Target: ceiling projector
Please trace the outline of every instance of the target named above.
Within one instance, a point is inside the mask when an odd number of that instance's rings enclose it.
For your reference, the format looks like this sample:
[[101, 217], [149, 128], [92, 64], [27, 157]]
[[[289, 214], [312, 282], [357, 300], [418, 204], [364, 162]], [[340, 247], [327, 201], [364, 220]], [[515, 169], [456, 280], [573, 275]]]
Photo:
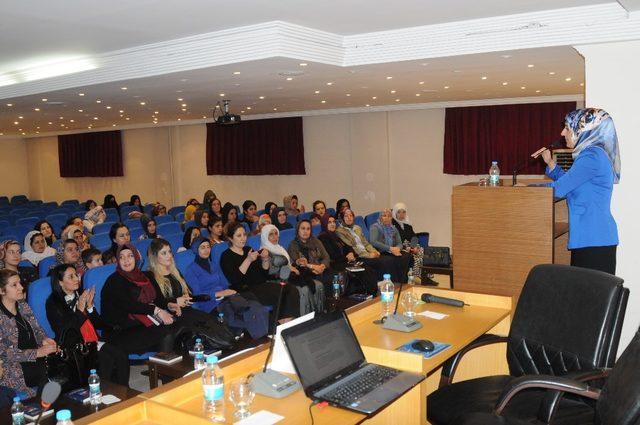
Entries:
[[221, 106], [219, 101], [216, 107], [213, 111], [213, 118], [215, 123], [219, 125], [230, 125], [240, 123], [241, 119], [241, 116], [232, 114], [229, 112], [229, 108], [230, 100], [223, 100]]

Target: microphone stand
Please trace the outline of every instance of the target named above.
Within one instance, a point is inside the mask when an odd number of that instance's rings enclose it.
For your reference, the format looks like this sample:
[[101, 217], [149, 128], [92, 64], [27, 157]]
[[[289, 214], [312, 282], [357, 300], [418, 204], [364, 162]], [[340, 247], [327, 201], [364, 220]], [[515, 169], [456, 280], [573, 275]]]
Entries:
[[408, 317], [403, 314], [401, 315], [397, 313], [397, 311], [403, 286], [403, 284], [401, 281], [395, 308], [393, 314], [390, 315], [383, 319], [383, 328], [397, 331], [406, 332], [412, 332], [418, 329], [422, 328], [423, 324], [418, 321]]
[[250, 385], [254, 392], [272, 398], [283, 398], [299, 390], [300, 386], [299, 382], [283, 374], [267, 368], [268, 363], [272, 355], [274, 349], [276, 336], [276, 325], [280, 312], [285, 282], [280, 282], [280, 289], [278, 301], [275, 314], [272, 325], [272, 336], [268, 354], [263, 367], [262, 371], [252, 375]]
[[[516, 187], [517, 181], [517, 176], [519, 172], [530, 164], [533, 160], [538, 158], [538, 156], [534, 157], [529, 157], [526, 161], [520, 164], [513, 170], [512, 177], [512, 185]], [[561, 145], [565, 138], [559, 138], [551, 143], [550, 145], [546, 147], [547, 150], [551, 150]], [[537, 151], [541, 153], [543, 150]]]

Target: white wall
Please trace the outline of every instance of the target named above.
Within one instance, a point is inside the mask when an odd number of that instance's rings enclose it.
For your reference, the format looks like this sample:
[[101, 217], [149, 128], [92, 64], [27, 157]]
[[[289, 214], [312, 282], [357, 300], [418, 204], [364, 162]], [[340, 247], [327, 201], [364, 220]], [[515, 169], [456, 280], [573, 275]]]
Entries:
[[608, 43], [576, 47], [585, 58], [586, 76], [586, 106], [599, 107], [608, 111], [614, 120], [618, 135], [622, 163], [620, 183], [613, 188], [612, 211], [617, 223], [620, 240], [617, 258], [617, 275], [625, 279], [625, 284], [630, 290], [630, 295], [619, 353], [629, 342], [638, 328], [640, 321], [640, 273], [637, 263], [640, 252], [640, 223], [638, 219], [638, 188], [640, 184], [640, 168], [633, 162], [640, 157], [640, 145], [637, 138], [640, 133], [640, 120], [637, 113], [636, 93], [640, 93], [640, 41], [618, 43]]
[[0, 158], [2, 158], [0, 169], [0, 195], [6, 196], [10, 197], [14, 195], [30, 195], [29, 190], [27, 158], [27, 143], [22, 139], [5, 139], [0, 141]]

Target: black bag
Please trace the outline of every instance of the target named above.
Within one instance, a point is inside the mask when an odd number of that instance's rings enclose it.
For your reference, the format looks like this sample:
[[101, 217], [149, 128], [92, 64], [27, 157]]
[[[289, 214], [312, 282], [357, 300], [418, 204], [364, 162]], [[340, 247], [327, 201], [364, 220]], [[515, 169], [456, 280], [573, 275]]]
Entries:
[[237, 294], [226, 298], [218, 307], [218, 311], [224, 314], [225, 320], [231, 329], [241, 332], [247, 330], [253, 339], [257, 339], [267, 335], [269, 326], [269, 313], [263, 305], [256, 301], [247, 299]]
[[187, 311], [183, 310], [183, 316], [178, 323], [182, 326], [177, 330], [174, 345], [176, 352], [185, 353], [192, 349], [197, 338], [201, 339], [206, 351], [215, 350], [228, 349], [232, 347], [235, 340], [234, 336], [226, 325], [218, 322], [208, 314], [197, 310], [191, 309]]
[[63, 330], [58, 342], [59, 352], [51, 354], [45, 357], [45, 363], [48, 379], [59, 383], [62, 387], [63, 392], [65, 392], [85, 386], [91, 369], [97, 369], [98, 360], [97, 353], [97, 345], [95, 342], [85, 343], [79, 330], [75, 328], [69, 327]]
[[423, 265], [427, 266], [442, 267], [447, 267], [451, 265], [450, 248], [448, 247], [424, 247]]

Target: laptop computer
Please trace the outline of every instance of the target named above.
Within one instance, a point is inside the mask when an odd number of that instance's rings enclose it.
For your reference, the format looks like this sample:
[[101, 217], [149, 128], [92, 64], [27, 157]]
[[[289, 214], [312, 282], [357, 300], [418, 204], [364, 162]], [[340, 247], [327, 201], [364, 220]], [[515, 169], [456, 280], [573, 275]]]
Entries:
[[325, 401], [335, 406], [367, 414], [375, 413], [405, 393], [425, 379], [424, 375], [404, 371], [366, 362], [363, 352], [347, 317], [343, 311], [339, 311], [318, 317], [282, 331], [282, 337], [306, 395], [314, 401]]

